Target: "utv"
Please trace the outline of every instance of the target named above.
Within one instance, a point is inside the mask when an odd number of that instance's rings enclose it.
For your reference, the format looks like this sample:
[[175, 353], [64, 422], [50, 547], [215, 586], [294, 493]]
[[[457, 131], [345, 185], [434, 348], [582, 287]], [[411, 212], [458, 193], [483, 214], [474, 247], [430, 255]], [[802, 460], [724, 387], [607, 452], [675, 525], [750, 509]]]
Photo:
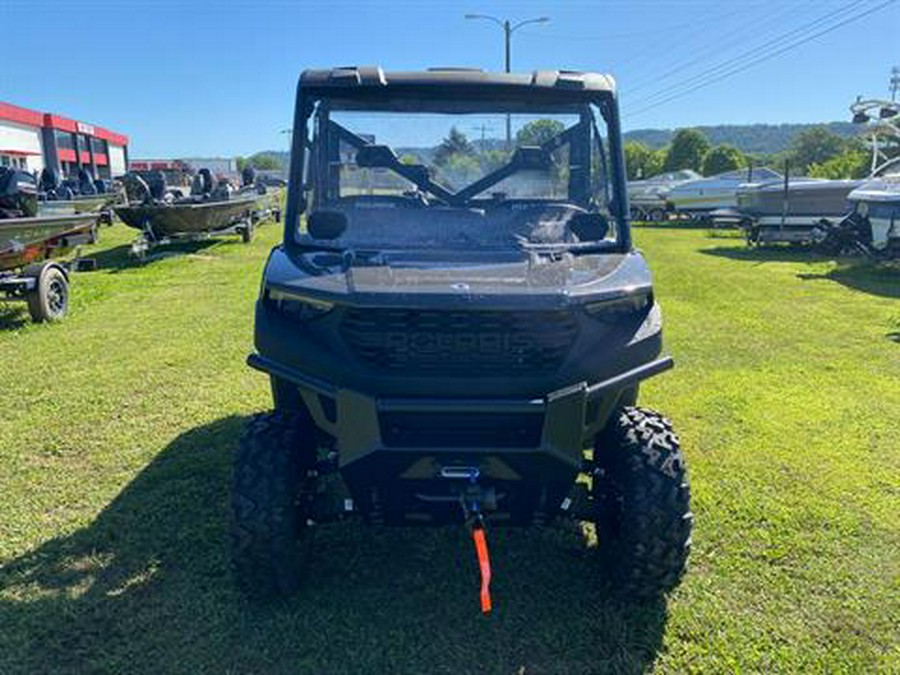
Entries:
[[[377, 525], [465, 522], [472, 528], [483, 576], [483, 609], [489, 609], [486, 524], [540, 525], [563, 519], [592, 522], [596, 526], [599, 562], [615, 590], [646, 597], [675, 587], [686, 565], [692, 520], [684, 459], [671, 424], [656, 412], [636, 406], [639, 382], [672, 367], [671, 357], [661, 357], [661, 318], [646, 262], [631, 242], [623, 155], [614, 81], [605, 75], [564, 71], [494, 74], [466, 68], [387, 73], [375, 66], [304, 71], [297, 90], [284, 238], [267, 259], [255, 316], [255, 348], [248, 365], [270, 375], [275, 411], [254, 417], [243, 434], [236, 460], [233, 499], [233, 560], [239, 584], [254, 595], [288, 594], [298, 587], [313, 526], [353, 513]], [[331, 481], [344, 491], [342, 498], [323, 486]]]

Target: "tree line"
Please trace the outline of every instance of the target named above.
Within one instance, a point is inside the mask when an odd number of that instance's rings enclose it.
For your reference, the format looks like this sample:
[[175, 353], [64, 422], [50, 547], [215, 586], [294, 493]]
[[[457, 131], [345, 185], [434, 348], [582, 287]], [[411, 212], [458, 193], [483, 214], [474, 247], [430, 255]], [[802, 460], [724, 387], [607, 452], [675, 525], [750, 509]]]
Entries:
[[750, 165], [759, 166], [765, 165], [783, 171], [787, 162], [791, 175], [803, 175], [819, 178], [865, 178], [871, 169], [871, 152], [864, 139], [857, 137], [845, 137], [831, 131], [823, 124], [805, 130], [794, 136], [787, 150], [773, 154], [746, 153], [731, 144], [712, 145], [704, 133], [697, 129], [681, 129], [676, 132], [670, 144], [656, 150], [638, 141], [626, 141], [624, 145], [628, 178], [635, 181], [662, 173], [686, 169], [690, 169], [707, 176], [744, 168]]

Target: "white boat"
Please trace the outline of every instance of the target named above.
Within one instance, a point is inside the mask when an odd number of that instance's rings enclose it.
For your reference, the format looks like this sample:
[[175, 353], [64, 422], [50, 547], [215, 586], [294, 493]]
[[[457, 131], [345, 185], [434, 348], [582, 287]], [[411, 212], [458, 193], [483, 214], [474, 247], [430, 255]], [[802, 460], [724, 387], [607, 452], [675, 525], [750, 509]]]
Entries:
[[627, 186], [632, 219], [639, 220], [661, 220], [668, 209], [668, 196], [671, 189], [678, 185], [702, 178], [701, 174], [689, 169], [660, 174], [647, 179], [628, 182]]
[[863, 232], [862, 243], [877, 254], [900, 253], [900, 157], [882, 167], [875, 176], [850, 193], [848, 197], [851, 206], [850, 215], [867, 224]]
[[768, 183], [782, 179], [781, 174], [767, 167], [757, 167], [730, 171], [713, 176], [685, 182], [672, 188], [669, 193], [668, 198], [676, 212], [694, 217], [703, 217], [716, 210], [737, 208], [737, 192], [743, 186], [761, 183]]

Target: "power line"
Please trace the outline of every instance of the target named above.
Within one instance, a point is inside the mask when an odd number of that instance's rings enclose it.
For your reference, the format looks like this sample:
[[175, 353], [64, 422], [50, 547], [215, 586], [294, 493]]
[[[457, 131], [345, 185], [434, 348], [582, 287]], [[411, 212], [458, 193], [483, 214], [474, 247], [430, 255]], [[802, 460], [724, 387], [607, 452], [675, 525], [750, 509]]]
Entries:
[[[799, 9], [802, 12], [806, 11], [804, 7], [797, 5], [787, 5], [779, 11], [768, 13], [761, 20], [749, 20], [736, 28], [716, 36], [715, 42], [707, 45], [707, 49], [701, 49], [699, 52], [695, 51], [692, 58], [675, 64], [667, 71], [659, 75], [639, 80], [628, 88], [629, 94], [642, 90], [673, 75], [683, 72], [689, 67], [701, 62], [711, 55], [723, 56], [722, 43], [728, 43], [729, 39], [749, 32], [754, 36], [763, 35], [770, 24], [782, 22]], [[731, 44], [731, 48], [743, 46], [736, 38]], [[657, 96], [652, 94], [639, 102]], [[725, 52], [734, 50], [726, 46]]]
[[634, 106], [650, 102], [680, 88], [693, 85], [732, 67], [764, 50], [778, 47], [791, 38], [797, 37], [818, 26], [831, 20], [847, 14], [869, 0], [853, 0], [853, 1], [814, 20], [786, 32], [736, 56], [726, 60], [698, 74], [662, 89], [635, 102]]
[[627, 116], [635, 116], [692, 93], [697, 90], [723, 80], [765, 61], [769, 60], [851, 23], [853, 23], [894, 3], [897, 0], [887, 0], [880, 4], [856, 15], [846, 18], [839, 22], [778, 49], [751, 60], [719, 75], [683, 90], [637, 110], [628, 112]]

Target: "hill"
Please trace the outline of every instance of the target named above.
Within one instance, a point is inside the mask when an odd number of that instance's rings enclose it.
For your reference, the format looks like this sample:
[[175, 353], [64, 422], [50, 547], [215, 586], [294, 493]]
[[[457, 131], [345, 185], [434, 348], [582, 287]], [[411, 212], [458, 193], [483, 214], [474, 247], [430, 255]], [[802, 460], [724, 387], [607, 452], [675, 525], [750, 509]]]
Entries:
[[[706, 135], [712, 144], [728, 143], [747, 153], [772, 154], [786, 150], [796, 135], [817, 126], [826, 126], [831, 132], [846, 137], [856, 135], [858, 128], [848, 122], [832, 122], [815, 124], [763, 124], [700, 126], [694, 127]], [[675, 129], [639, 129], [624, 133], [625, 140], [637, 141], [654, 148], [662, 147], [668, 144], [675, 133]]]
[[[776, 124], [722, 125], [693, 127], [704, 133], [713, 145], [724, 143], [734, 145], [745, 153], [760, 154], [774, 154], [788, 149], [792, 140], [797, 134], [818, 126], [826, 126], [831, 132], [849, 138], [857, 133], [859, 128], [848, 122], [831, 122], [829, 123]], [[626, 132], [624, 136], [626, 141], [637, 141], [653, 148], [663, 147], [670, 142], [676, 129], [640, 129]], [[409, 153], [427, 159], [435, 148], [395, 148], [399, 155]], [[256, 154], [271, 156], [287, 167], [288, 153], [281, 151], [267, 150]], [[499, 149], [505, 146], [504, 140], [488, 138], [484, 142], [486, 149]], [[475, 145], [481, 147], [482, 141], [478, 140]]]

